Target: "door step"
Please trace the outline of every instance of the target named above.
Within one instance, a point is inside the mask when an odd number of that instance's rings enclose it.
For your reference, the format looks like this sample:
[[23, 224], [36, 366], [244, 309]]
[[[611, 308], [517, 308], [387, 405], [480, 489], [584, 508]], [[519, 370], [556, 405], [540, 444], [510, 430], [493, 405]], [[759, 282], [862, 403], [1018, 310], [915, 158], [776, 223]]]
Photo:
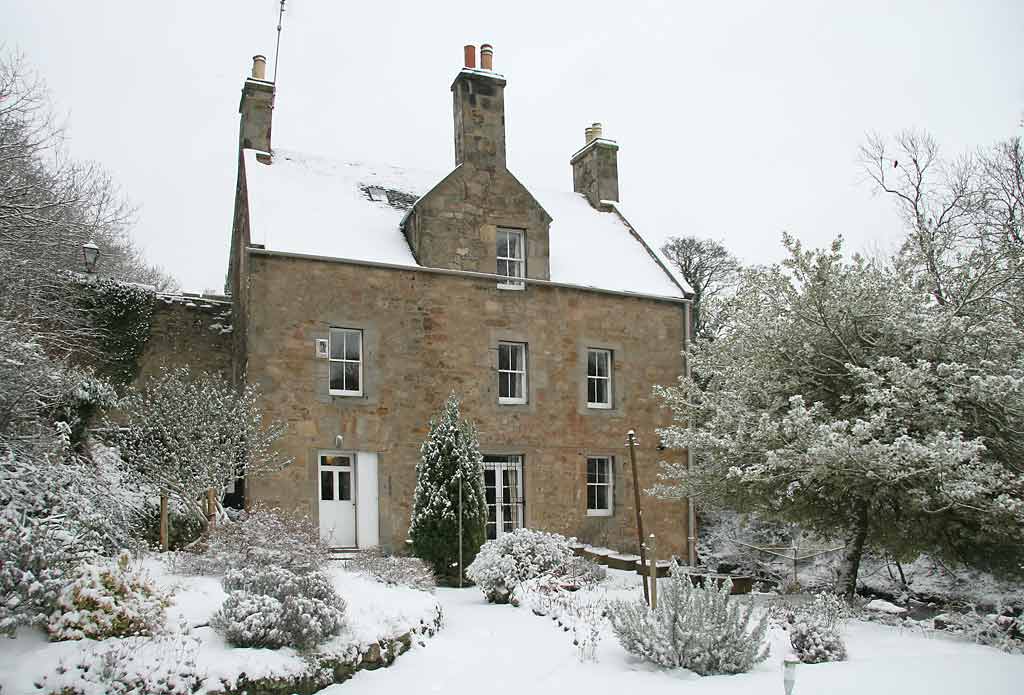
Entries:
[[362, 551], [357, 548], [330, 548], [330, 560], [338, 560], [345, 561], [353, 559], [359, 555]]

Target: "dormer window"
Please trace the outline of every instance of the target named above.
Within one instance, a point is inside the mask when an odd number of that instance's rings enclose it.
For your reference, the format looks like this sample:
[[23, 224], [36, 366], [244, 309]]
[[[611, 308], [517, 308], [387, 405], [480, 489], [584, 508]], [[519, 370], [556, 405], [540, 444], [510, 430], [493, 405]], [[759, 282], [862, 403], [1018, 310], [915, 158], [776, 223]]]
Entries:
[[522, 280], [525, 276], [525, 236], [522, 230], [499, 228], [497, 232], [496, 256], [497, 262], [496, 274], [508, 279], [499, 282], [498, 287], [502, 289], [524, 289], [525, 284]]

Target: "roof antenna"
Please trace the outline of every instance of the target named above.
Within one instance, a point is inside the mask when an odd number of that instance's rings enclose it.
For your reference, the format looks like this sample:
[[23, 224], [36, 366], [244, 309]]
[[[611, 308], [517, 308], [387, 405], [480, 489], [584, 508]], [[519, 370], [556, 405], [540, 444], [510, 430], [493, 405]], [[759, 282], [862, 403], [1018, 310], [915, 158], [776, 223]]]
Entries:
[[283, 15], [285, 11], [285, 4], [286, 0], [280, 0], [280, 4], [279, 17], [277, 27], [277, 35], [274, 60], [274, 77], [273, 81], [276, 86], [277, 79], [278, 61]]

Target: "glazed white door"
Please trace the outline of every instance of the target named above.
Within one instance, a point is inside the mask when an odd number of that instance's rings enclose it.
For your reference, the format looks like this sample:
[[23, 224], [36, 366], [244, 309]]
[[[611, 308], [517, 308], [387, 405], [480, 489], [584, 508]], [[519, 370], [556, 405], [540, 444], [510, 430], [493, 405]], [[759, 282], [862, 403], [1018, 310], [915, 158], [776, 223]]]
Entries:
[[486, 528], [486, 538], [492, 540], [524, 526], [524, 501], [522, 493], [522, 455], [484, 455], [483, 459], [485, 496], [488, 509]]
[[356, 476], [354, 456], [350, 454], [322, 453], [319, 457], [319, 513], [321, 538], [332, 547], [352, 548], [356, 546], [356, 516], [355, 493]]

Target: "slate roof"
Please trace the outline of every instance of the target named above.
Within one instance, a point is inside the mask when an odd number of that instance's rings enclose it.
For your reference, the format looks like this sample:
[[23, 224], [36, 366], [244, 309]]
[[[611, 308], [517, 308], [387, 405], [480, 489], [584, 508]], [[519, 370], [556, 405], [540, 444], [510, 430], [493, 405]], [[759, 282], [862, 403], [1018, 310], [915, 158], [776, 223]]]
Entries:
[[[384, 165], [339, 161], [276, 148], [271, 165], [258, 161], [256, 150], [243, 150], [249, 206], [250, 241], [272, 251], [419, 268], [400, 226], [414, 202], [444, 178], [444, 174]], [[538, 189], [525, 184], [553, 220], [550, 226], [550, 278], [553, 282], [612, 291], [681, 300], [689, 290], [684, 280], [671, 272], [669, 264], [657, 250], [644, 243], [619, 214], [594, 210], [583, 196], [573, 192]]]

